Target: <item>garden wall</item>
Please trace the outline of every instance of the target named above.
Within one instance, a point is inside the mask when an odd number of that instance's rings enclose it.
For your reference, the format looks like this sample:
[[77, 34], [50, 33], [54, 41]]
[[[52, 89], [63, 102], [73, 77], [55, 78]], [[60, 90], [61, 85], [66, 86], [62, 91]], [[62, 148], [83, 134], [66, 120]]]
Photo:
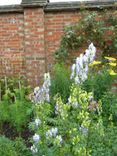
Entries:
[[2, 76], [6, 75], [10, 76], [14, 75], [19, 76], [24, 76], [29, 83], [34, 86], [39, 84], [45, 72], [51, 70], [52, 65], [53, 61], [52, 57], [54, 52], [59, 46], [61, 37], [63, 33], [64, 27], [78, 22], [80, 17], [80, 8], [85, 7], [91, 11], [96, 10], [100, 12], [103, 8], [108, 8], [108, 11], [111, 11], [112, 9], [116, 9], [116, 1], [108, 0], [84, 2], [84, 3], [79, 2], [59, 3], [49, 3], [44, 0], [23, 0], [21, 5], [1, 6], [0, 9], [0, 75]]

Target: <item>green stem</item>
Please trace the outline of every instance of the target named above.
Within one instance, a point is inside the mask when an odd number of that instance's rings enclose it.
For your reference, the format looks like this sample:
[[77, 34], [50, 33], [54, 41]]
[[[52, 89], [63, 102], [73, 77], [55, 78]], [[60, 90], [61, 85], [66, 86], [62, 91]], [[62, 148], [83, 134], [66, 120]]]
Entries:
[[2, 99], [2, 94], [1, 83], [0, 84], [0, 103]]
[[8, 88], [7, 81], [7, 77], [5, 75], [5, 87], [6, 91]]

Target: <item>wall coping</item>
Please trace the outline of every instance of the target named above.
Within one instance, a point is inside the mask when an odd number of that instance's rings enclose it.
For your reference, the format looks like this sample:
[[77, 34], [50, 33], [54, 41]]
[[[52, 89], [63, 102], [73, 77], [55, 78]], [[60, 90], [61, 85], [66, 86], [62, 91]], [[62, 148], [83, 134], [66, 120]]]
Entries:
[[104, 0], [99, 1], [97, 1], [99, 0], [93, 1], [77, 2], [79, 1], [75, 2], [58, 2], [50, 3], [46, 1], [46, 3], [42, 3], [44, 2], [42, 1], [39, 2], [43, 2], [39, 4], [40, 3], [35, 3], [36, 1], [32, 4], [28, 3], [30, 4], [21, 3], [20, 5], [8, 5], [0, 6], [0, 13], [18, 12], [23, 12], [24, 10], [24, 8], [33, 7], [43, 7], [45, 12], [58, 11], [73, 10], [77, 10], [82, 8], [91, 9], [95, 9], [112, 8], [117, 8], [117, 0], [107, 0], [105, 3]]
[[60, 2], [48, 3], [48, 5], [44, 8], [46, 12], [47, 11], [54, 11], [69, 10], [75, 10], [83, 8], [90, 9], [94, 9], [92, 8], [96, 9], [111, 8], [117, 7], [117, 0], [108, 0], [106, 1], [102, 0], [100, 1], [97, 0], [93, 1], [87, 1], [79, 2], [81, 1], [73, 2], [74, 1], [70, 2]]
[[40, 6], [41, 7], [45, 5], [46, 4], [48, 4], [46, 3], [50, 1], [47, 0], [22, 0], [21, 6], [22, 5], [24, 7], [39, 7]]
[[0, 13], [4, 13], [15, 12], [23, 12], [23, 7], [22, 9], [21, 5], [2, 5], [4, 6], [0, 6]]

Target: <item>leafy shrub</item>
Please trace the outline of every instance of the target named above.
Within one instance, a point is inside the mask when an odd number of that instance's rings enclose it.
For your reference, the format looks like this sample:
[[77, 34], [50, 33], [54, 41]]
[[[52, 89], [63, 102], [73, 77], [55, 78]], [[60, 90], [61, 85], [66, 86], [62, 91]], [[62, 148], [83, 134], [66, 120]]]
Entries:
[[90, 103], [90, 101], [92, 97], [92, 93], [88, 93], [80, 88], [78, 85], [73, 85], [71, 88], [70, 97], [69, 95], [68, 103], [64, 103], [61, 98], [60, 96], [56, 96], [55, 99], [55, 105], [54, 107], [48, 103], [42, 103], [35, 105], [35, 118], [37, 118], [39, 122], [37, 125], [37, 120], [36, 120], [34, 129], [36, 133], [33, 137], [34, 144], [31, 148], [34, 155], [42, 155], [53, 156], [51, 155], [63, 156], [67, 155], [72, 156], [86, 156], [90, 155], [90, 149], [87, 144], [88, 142], [88, 138], [91, 124], [93, 121], [95, 115], [95, 124], [99, 123], [101, 107], [101, 103], [99, 101], [99, 103], [95, 105], [95, 112], [92, 111], [94, 110], [89, 109]]
[[117, 127], [111, 126], [105, 128], [103, 127], [102, 131], [103, 129], [104, 133], [100, 134], [99, 128], [98, 130], [95, 124], [94, 127], [93, 125], [90, 131], [91, 135], [90, 135], [88, 144], [91, 150], [91, 156], [116, 156], [117, 154]]
[[5, 90], [5, 94], [2, 95], [2, 100], [0, 102], [0, 125], [1, 125], [5, 122], [9, 122], [11, 125], [15, 127], [18, 132], [20, 132], [22, 128], [22, 126], [26, 125], [30, 120], [30, 119], [32, 112], [32, 103], [26, 98], [27, 92], [27, 88], [23, 86], [20, 85], [20, 87], [16, 89], [16, 88], [12, 90], [11, 88], [7, 88], [7, 90]]
[[26, 147], [21, 139], [17, 139], [16, 141], [12, 141], [7, 138], [6, 138], [3, 136], [1, 136], [0, 139], [0, 155], [3, 156], [1, 155], [6, 156], [31, 156], [31, 154], [27, 147]]
[[[93, 156], [101, 155], [114, 156], [117, 154], [116, 146], [117, 138], [113, 136], [115, 136], [117, 132], [116, 130], [117, 126], [116, 122], [117, 106], [117, 100], [116, 96], [112, 93], [110, 88], [112, 84], [113, 79], [111, 75], [117, 75], [114, 71], [110, 73], [110, 70], [105, 69], [105, 66], [102, 70], [97, 68], [91, 69], [91, 76], [83, 85], [79, 83], [77, 84], [72, 83], [68, 96], [62, 96], [62, 92], [58, 92], [58, 89], [55, 95], [54, 93], [52, 97], [54, 101], [53, 105], [44, 101], [36, 104], [34, 108], [35, 116], [35, 120], [30, 124], [30, 128], [36, 132], [32, 138], [33, 146], [31, 146], [32, 153], [36, 156], [46, 155], [51, 156], [55, 155], [60, 156]], [[101, 64], [98, 60], [95, 64]], [[99, 72], [99, 75], [96, 73]]]
[[9, 115], [10, 113], [10, 122], [15, 128], [16, 126], [16, 128], [19, 133], [22, 129], [24, 125], [25, 127], [30, 120], [32, 112], [31, 104], [30, 102], [25, 100], [23, 101], [17, 100], [16, 102], [11, 105], [9, 111], [10, 109]]
[[32, 154], [29, 148], [25, 147], [27, 146], [25, 145], [23, 140], [21, 139], [23, 138], [16, 138], [15, 142], [14, 140], [13, 143], [13, 144], [17, 153], [17, 156], [32, 156]]
[[108, 116], [105, 116], [105, 118], [109, 120], [105, 124], [104, 113], [106, 114], [106, 111], [104, 110], [102, 105], [108, 105], [105, 100], [103, 104], [99, 101], [98, 103], [92, 99], [93, 95], [92, 93], [88, 93], [80, 88], [78, 85], [72, 85], [69, 100], [68, 98], [68, 103], [63, 103], [61, 97], [57, 96], [55, 98], [56, 103], [53, 110], [53, 105], [46, 103], [42, 103], [35, 105], [35, 117], [39, 120], [37, 125], [37, 120], [33, 123], [33, 127], [35, 131], [35, 136], [34, 134], [33, 139], [34, 145], [30, 148], [35, 156], [40, 156], [42, 155], [51, 156], [55, 155], [60, 156], [70, 155], [68, 156], [99, 156], [97, 155], [106, 156], [104, 155], [111, 156], [115, 156], [117, 153], [116, 147], [117, 139], [117, 128], [114, 124], [112, 118], [108, 119], [111, 115], [112, 112], [108, 111]]
[[102, 97], [102, 105], [103, 113], [102, 113], [104, 121], [105, 121], [107, 126], [108, 125], [110, 124], [110, 119], [113, 121], [114, 125], [117, 125], [117, 95], [112, 93], [113, 92], [109, 92], [105, 93]]
[[93, 41], [96, 46], [99, 47], [104, 55], [108, 55], [107, 54], [111, 55], [116, 53], [117, 45], [117, 29], [116, 25], [117, 21], [117, 13], [115, 12], [109, 13], [108, 10], [103, 10], [101, 15], [99, 14], [95, 11], [89, 12], [85, 10], [81, 12], [81, 17], [78, 23], [79, 24], [72, 25], [66, 28], [63, 36], [61, 40], [61, 44], [60, 49], [55, 52], [55, 58], [59, 60], [60, 62], [60, 59], [66, 61], [66, 57], [69, 56], [70, 52], [84, 46], [85, 45], [89, 42], [91, 42]]
[[65, 67], [65, 65], [61, 63], [62, 64], [57, 64], [54, 66], [54, 70], [53, 73], [54, 73], [52, 78], [51, 81], [50, 93], [52, 98], [57, 94], [59, 94], [66, 103], [67, 98], [69, 97], [70, 91], [70, 87], [71, 83], [70, 78], [70, 74], [69, 70]]
[[15, 147], [13, 145], [12, 141], [11, 141], [8, 139], [4, 137], [0, 137], [0, 155], [3, 156], [1, 155], [6, 156], [18, 156], [16, 150], [15, 152]]
[[86, 91], [91, 92], [89, 91], [93, 91], [95, 100], [98, 100], [102, 98], [104, 94], [108, 92], [111, 88], [113, 81], [113, 77], [111, 76], [110, 75], [107, 70], [100, 70], [102, 71], [97, 71], [96, 74], [94, 70], [93, 75], [91, 74], [93, 73], [90, 73], [89, 78], [84, 82], [83, 87]]

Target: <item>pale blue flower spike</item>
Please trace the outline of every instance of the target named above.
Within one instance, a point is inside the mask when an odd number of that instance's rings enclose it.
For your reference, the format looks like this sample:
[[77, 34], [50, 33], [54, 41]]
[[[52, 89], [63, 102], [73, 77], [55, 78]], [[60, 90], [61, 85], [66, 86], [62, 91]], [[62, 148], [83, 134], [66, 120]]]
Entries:
[[94, 43], [91, 43], [88, 48], [89, 49], [86, 49], [84, 54], [80, 54], [80, 56], [76, 58], [76, 63], [72, 65], [72, 69], [71, 67], [72, 70], [70, 78], [73, 79], [75, 80], [73, 81], [77, 84], [80, 84], [85, 81], [88, 77], [88, 70], [89, 64], [90, 64], [94, 61], [96, 54], [96, 47], [92, 44]]

